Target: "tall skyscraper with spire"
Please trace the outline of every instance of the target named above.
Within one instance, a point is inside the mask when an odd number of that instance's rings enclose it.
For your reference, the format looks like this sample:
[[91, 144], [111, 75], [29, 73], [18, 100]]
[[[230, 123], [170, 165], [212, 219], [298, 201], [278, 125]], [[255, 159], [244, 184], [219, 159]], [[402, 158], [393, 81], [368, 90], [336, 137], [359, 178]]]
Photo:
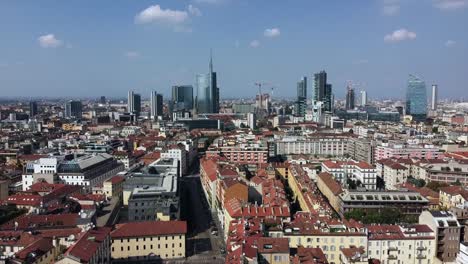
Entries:
[[196, 100], [196, 109], [198, 114], [207, 113], [219, 113], [219, 89], [217, 86], [217, 75], [213, 68], [213, 61], [211, 51], [210, 53], [209, 74], [198, 74], [196, 77], [197, 97]]

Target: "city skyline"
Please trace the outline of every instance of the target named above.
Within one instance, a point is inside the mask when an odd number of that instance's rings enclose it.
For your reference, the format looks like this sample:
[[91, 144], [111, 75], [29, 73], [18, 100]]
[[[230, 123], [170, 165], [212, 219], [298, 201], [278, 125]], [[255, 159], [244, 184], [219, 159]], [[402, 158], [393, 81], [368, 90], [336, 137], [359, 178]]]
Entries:
[[[468, 81], [463, 73], [467, 68], [467, 39], [463, 26], [468, 23], [466, 3], [452, 6], [448, 0], [428, 1], [369, 1], [362, 3], [309, 3], [301, 1], [291, 5], [276, 3], [237, 1], [195, 1], [126, 1], [118, 5], [109, 5], [109, 1], [94, 3], [63, 3], [48, 1], [44, 3], [24, 2], [0, 3], [0, 11], [5, 41], [0, 44], [0, 85], [3, 91], [2, 98], [27, 95], [34, 97], [48, 94], [65, 97], [106, 95], [111, 98], [131, 90], [143, 94], [155, 89], [167, 97], [174, 85], [195, 85], [195, 75], [204, 71], [209, 50], [213, 48], [218, 73], [223, 77], [219, 81], [222, 98], [255, 96], [254, 82], [267, 81], [275, 85], [275, 95], [293, 98], [297, 79], [301, 76], [311, 77], [314, 72], [324, 69], [328, 72], [337, 98], [343, 98], [347, 80], [355, 80], [366, 83], [366, 87], [355, 87], [368, 91], [370, 97], [404, 97], [407, 74], [418, 74], [429, 84], [438, 83], [440, 98], [455, 98]], [[257, 16], [253, 14], [261, 7], [265, 12]], [[88, 12], [105, 8], [108, 13]], [[295, 12], [295, 17], [281, 15]], [[323, 14], [317, 10], [330, 10]], [[253, 16], [241, 16], [244, 12]], [[325, 39], [318, 43], [317, 38]]]

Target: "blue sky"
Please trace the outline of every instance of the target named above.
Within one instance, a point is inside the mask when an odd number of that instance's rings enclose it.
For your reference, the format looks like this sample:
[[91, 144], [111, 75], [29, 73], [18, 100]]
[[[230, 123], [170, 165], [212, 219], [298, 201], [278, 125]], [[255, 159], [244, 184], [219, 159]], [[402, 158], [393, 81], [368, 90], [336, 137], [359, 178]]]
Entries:
[[255, 95], [254, 81], [265, 81], [275, 86], [275, 96], [295, 97], [297, 81], [303, 76], [309, 76], [323, 69], [327, 71], [337, 97], [343, 97], [347, 80], [351, 80], [367, 90], [370, 98], [403, 97], [408, 74], [413, 73], [423, 78], [427, 84], [438, 83], [441, 97], [468, 98], [468, 0], [296, 0], [292, 1], [254, 0], [171, 0], [167, 1], [127, 0], [32, 0], [28, 1], [4, 0], [0, 2], [0, 96], [52, 96], [89, 97], [103, 95], [110, 97], [125, 97], [127, 90], [134, 90], [148, 97], [151, 90], [157, 90], [168, 97], [172, 84], [194, 84], [195, 74], [208, 71], [209, 49], [213, 48], [214, 62], [222, 97], [246, 97]]

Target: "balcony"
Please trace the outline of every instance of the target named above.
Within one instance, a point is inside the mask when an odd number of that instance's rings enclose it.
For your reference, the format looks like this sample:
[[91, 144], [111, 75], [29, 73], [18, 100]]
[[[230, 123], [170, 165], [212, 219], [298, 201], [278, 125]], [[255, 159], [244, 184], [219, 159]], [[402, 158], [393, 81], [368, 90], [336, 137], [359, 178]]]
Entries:
[[418, 259], [424, 259], [427, 257], [425, 256], [427, 255], [419, 254], [415, 257]]
[[420, 246], [416, 248], [418, 249], [416, 250], [427, 250], [427, 247]]
[[388, 249], [388, 251], [397, 251], [398, 249], [398, 248], [394, 246], [390, 246]]
[[390, 260], [396, 260], [397, 258], [397, 256], [395, 255], [389, 255], [388, 258]]

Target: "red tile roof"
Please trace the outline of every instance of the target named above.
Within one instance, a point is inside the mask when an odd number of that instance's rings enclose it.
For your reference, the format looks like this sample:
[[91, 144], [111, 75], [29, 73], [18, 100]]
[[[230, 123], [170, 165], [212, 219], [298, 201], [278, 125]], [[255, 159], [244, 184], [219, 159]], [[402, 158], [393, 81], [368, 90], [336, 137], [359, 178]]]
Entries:
[[[27, 261], [27, 263], [32, 263], [36, 259], [40, 257], [54, 248], [51, 238], [40, 238], [20, 251], [16, 253], [15, 252], [15, 257], [24, 261]], [[36, 254], [34, 260], [30, 260], [31, 254], [32, 253]]]
[[109, 235], [111, 231], [111, 227], [100, 227], [98, 228], [92, 229], [83, 234], [74, 245], [73, 245], [66, 251], [65, 255], [68, 256], [68, 255], [79, 259], [81, 263], [88, 263], [91, 259], [96, 253], [100, 246], [105, 240]]
[[117, 184], [123, 182], [125, 179], [125, 177], [121, 176], [113, 176], [113, 177], [107, 180], [107, 182], [111, 182], [113, 184]]
[[340, 184], [334, 179], [332, 174], [325, 172], [320, 172], [317, 177], [323, 181], [324, 183], [331, 191], [335, 196], [338, 195], [343, 192], [343, 191]]
[[262, 237], [257, 240], [258, 246], [258, 252], [264, 254], [285, 253], [289, 254], [289, 239], [287, 238], [280, 238], [266, 237]]
[[112, 238], [140, 237], [156, 236], [163, 235], [172, 235], [187, 234], [187, 223], [184, 221], [146, 221], [144, 222], [136, 222], [120, 224], [116, 225], [116, 229], [111, 233]]

